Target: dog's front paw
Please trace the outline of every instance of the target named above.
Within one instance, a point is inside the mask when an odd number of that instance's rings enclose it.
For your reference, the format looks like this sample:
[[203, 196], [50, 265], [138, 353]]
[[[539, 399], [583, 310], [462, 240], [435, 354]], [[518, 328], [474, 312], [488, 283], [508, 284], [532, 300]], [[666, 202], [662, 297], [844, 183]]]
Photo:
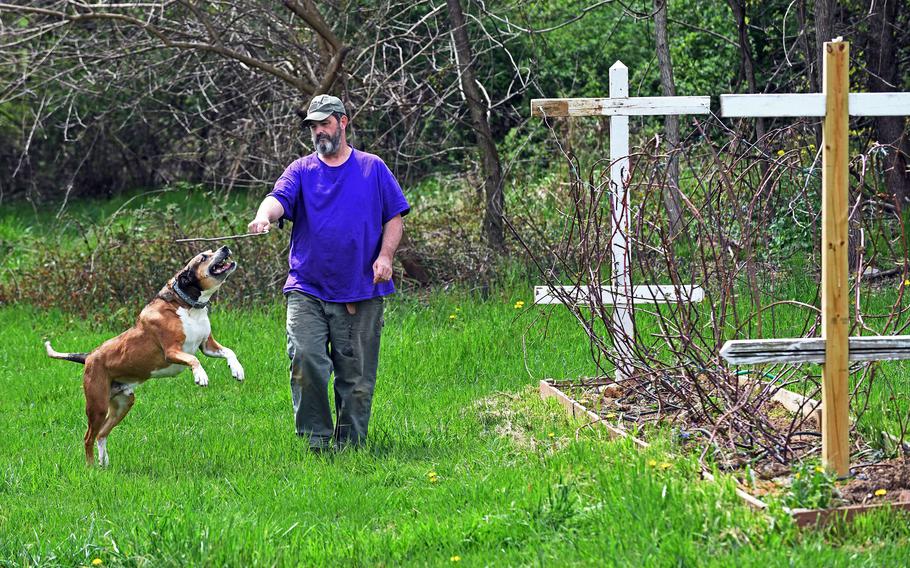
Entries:
[[203, 387], [208, 386], [208, 377], [206, 372], [201, 365], [193, 368], [193, 373], [195, 384]]
[[231, 372], [232, 376], [238, 381], [243, 381], [245, 377], [244, 370], [242, 366], [238, 360], [234, 359], [234, 360], [229, 361], [229, 365]]

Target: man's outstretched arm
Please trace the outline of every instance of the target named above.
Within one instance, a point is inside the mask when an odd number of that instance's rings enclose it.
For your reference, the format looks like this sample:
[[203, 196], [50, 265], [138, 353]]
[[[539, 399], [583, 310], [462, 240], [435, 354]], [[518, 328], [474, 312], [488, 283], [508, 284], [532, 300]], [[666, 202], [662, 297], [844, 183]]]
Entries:
[[268, 232], [271, 226], [271, 223], [281, 218], [284, 214], [284, 209], [280, 202], [273, 196], [267, 196], [261, 203], [254, 219], [248, 225], [248, 232], [255, 233]]

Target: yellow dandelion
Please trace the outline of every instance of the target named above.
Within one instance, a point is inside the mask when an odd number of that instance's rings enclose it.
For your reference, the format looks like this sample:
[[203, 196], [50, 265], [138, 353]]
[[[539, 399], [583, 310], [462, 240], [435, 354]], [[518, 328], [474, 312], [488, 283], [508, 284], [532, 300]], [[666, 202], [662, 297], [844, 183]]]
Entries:
[[665, 470], [671, 468], [672, 466], [672, 464], [667, 462], [662, 462], [659, 466], [661, 470]]
[[514, 307], [516, 309], [520, 309], [524, 307], [525, 302], [520, 300], [515, 302]]
[[801, 473], [797, 472], [795, 475], [795, 479], [800, 479], [801, 477]]
[[455, 562], [459, 562], [461, 561], [461, 557], [457, 555], [454, 555], [450, 557], [450, 561], [454, 563]]
[[906, 286], [910, 286], [910, 279], [906, 279], [904, 282], [905, 287]]
[[437, 472], [433, 471], [429, 471], [427, 474], [428, 477], [435, 477], [438, 475]]
[[552, 438], [555, 437], [555, 433], [553, 432], [549, 432], [548, 435], [548, 437]]
[[104, 563], [103, 562], [100, 558], [94, 558], [92, 561], [92, 565], [95, 566], [100, 566]]
[[883, 496], [888, 492], [884, 489], [879, 489], [874, 492], [875, 497], [876, 496]]
[[781, 149], [782, 150], [778, 150], [777, 153], [778, 156], [783, 156], [785, 153], [785, 151]]
[[457, 317], [457, 315], [453, 313], [449, 317], [450, 320], [455, 320]]
[[655, 467], [659, 464], [658, 463], [656, 460], [652, 459], [648, 461], [647, 464], [650, 467]]
[[815, 466], [815, 473], [825, 473], [825, 468], [819, 465]]

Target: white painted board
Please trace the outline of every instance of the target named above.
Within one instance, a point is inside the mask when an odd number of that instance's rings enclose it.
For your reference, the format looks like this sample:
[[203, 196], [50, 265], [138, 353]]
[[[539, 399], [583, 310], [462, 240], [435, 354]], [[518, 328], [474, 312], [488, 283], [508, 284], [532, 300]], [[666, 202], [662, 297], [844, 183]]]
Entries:
[[[824, 363], [825, 353], [825, 340], [821, 338], [799, 338], [789, 339], [736, 340], [726, 341], [719, 354], [730, 363], [736, 365], [764, 363]], [[910, 334], [901, 336], [881, 336], [851, 337], [848, 342], [849, 361], [874, 361], [910, 359]]]
[[[825, 95], [821, 93], [808, 93], [806, 94], [726, 94], [720, 96], [722, 117], [821, 117], [825, 115]], [[848, 98], [849, 115], [854, 116], [910, 116], [910, 93], [849, 93]]]
[[677, 96], [675, 97], [640, 97], [596, 98], [540, 99], [532, 99], [531, 104], [532, 116], [563, 117], [600, 116], [637, 116], [705, 114], [710, 113], [710, 96]]
[[[601, 302], [606, 305], [648, 304], [663, 303], [694, 303], [701, 302], [704, 298], [704, 290], [699, 286], [687, 286], [659, 285], [645, 286], [632, 286], [630, 297], [617, 291], [616, 287], [601, 287]], [[590, 286], [560, 286], [555, 288], [562, 294], [567, 295], [570, 300], [577, 304], [590, 304]], [[561, 304], [560, 296], [546, 286], [535, 286], [534, 291], [536, 304]]]

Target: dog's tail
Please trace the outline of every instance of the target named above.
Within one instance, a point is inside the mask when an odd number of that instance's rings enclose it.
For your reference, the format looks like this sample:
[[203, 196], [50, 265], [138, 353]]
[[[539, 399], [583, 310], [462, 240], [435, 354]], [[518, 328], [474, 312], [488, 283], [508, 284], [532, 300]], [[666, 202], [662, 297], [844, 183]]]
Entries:
[[60, 353], [53, 349], [49, 341], [45, 341], [45, 345], [48, 356], [52, 358], [66, 360], [82, 364], [84, 364], [89, 353]]

